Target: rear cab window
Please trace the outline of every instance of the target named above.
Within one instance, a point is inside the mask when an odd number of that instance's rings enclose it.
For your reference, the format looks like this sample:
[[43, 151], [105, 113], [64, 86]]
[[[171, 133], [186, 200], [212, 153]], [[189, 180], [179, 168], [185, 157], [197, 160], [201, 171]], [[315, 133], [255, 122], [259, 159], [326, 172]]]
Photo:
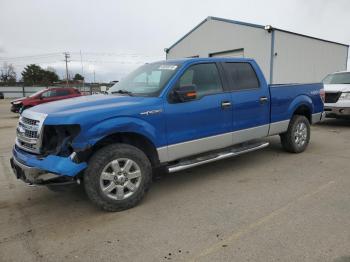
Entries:
[[226, 63], [222, 63], [226, 76], [226, 77], [229, 82], [229, 89], [232, 91], [244, 90], [257, 89], [261, 86], [260, 85], [258, 78], [254, 69], [250, 63], [242, 62], [224, 62]]

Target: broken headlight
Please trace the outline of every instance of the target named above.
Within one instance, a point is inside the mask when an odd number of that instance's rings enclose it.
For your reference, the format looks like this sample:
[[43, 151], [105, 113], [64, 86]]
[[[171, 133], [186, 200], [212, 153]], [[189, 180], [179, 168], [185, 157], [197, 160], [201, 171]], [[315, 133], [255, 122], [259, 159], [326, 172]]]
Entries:
[[73, 152], [72, 143], [73, 139], [79, 134], [80, 130], [80, 126], [74, 124], [72, 125], [45, 125], [44, 127], [42, 145], [42, 153], [45, 155], [54, 154], [52, 155], [69, 156]]

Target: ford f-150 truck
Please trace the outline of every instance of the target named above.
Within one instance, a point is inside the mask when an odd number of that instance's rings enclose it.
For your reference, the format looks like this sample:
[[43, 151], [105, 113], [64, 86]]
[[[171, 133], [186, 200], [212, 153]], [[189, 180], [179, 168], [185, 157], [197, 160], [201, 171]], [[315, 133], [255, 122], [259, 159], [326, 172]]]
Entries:
[[326, 114], [326, 117], [333, 118], [345, 118], [350, 119], [350, 72], [344, 71], [342, 72], [338, 72], [330, 74], [323, 80], [325, 93], [325, 99], [324, 110]]
[[107, 211], [118, 211], [135, 206], [143, 197], [150, 186], [153, 171], [162, 168], [174, 172], [266, 147], [268, 143], [264, 138], [275, 135], [280, 135], [282, 145], [288, 152], [299, 153], [305, 151], [310, 139], [310, 125], [322, 120], [324, 92], [322, 83], [310, 84], [268, 85], [257, 63], [253, 59], [203, 58], [168, 60], [144, 65], [110, 88], [108, 95], [84, 96], [41, 105], [25, 110], [20, 117], [11, 165], [17, 177], [31, 184], [46, 185], [50, 188], [71, 183], [84, 184], [87, 195], [93, 203]]

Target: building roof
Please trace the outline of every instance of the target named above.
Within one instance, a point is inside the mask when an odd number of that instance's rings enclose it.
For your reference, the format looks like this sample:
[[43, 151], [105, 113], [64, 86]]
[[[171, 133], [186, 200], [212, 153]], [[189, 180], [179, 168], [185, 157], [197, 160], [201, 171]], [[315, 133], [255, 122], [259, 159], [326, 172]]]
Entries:
[[296, 35], [321, 41], [344, 46], [349, 47], [349, 45], [341, 43], [323, 39], [315, 37], [297, 33], [277, 28], [271, 26], [266, 26], [250, 23], [239, 21], [222, 18], [210, 16], [209, 16], [201, 22], [186, 34], [172, 45], [164, 50], [167, 52], [192, 33], [194, 31], [201, 26], [201, 25], [210, 20], [214, 20], [229, 23], [257, 28], [266, 30], [267, 28], [268, 27], [268, 30], [274, 30], [287, 33]]

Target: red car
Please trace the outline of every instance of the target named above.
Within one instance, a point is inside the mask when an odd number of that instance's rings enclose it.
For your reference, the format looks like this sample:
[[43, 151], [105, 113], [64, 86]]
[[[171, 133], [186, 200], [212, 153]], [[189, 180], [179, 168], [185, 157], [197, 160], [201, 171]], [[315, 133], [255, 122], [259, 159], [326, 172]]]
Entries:
[[25, 97], [21, 98], [11, 101], [12, 106], [11, 107], [11, 111], [15, 113], [20, 113], [24, 110], [30, 107], [31, 107], [44, 103], [60, 100], [74, 97], [81, 96], [82, 95], [79, 90], [78, 90], [74, 88], [52, 88], [48, 89], [45, 89], [37, 92], [29, 96], [30, 97]]

